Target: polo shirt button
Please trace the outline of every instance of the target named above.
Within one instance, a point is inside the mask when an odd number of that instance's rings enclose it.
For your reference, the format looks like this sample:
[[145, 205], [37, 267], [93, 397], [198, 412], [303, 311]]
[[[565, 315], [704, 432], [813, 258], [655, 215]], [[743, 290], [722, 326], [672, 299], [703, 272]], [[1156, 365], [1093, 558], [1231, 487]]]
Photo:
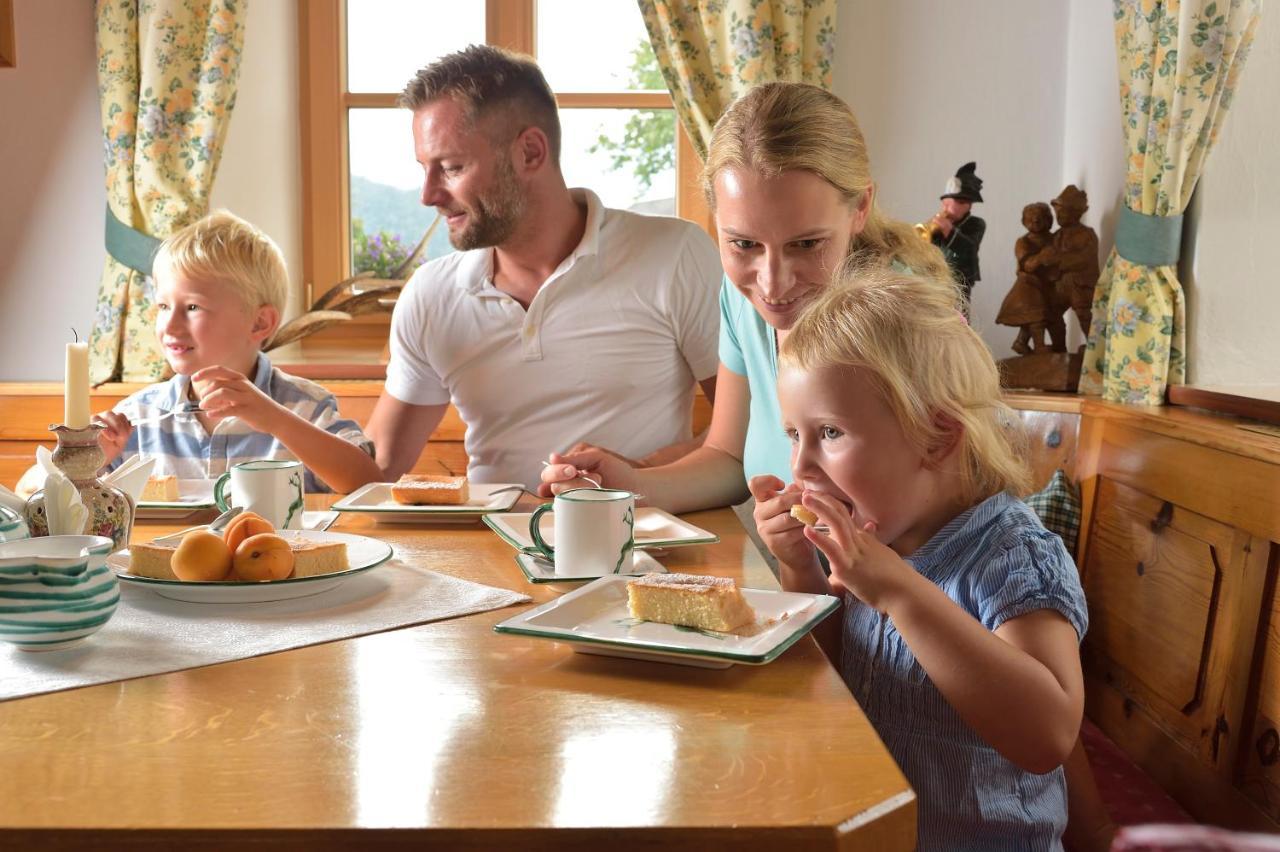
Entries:
[[531, 338], [536, 334], [536, 329], [532, 326], [526, 326], [524, 333], [527, 338]]

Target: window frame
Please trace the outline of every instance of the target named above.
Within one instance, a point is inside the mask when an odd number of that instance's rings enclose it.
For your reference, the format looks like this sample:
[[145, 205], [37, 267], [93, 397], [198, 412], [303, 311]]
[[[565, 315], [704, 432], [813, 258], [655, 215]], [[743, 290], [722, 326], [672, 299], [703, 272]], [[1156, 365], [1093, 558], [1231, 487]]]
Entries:
[[[301, 157], [302, 179], [302, 297], [307, 307], [322, 290], [348, 277], [351, 261], [348, 126], [348, 110], [363, 108], [396, 108], [397, 93], [352, 93], [347, 90], [346, 57], [346, 0], [298, 0]], [[486, 0], [486, 42], [536, 56], [536, 0]], [[676, 121], [676, 214], [711, 231], [711, 217], [698, 186], [700, 161], [680, 121]], [[665, 92], [556, 92], [560, 108], [674, 108], [670, 94]], [[387, 325], [389, 315], [377, 313], [303, 339], [303, 351], [333, 347], [332, 337], [385, 339], [385, 333], [360, 333], [356, 325]], [[330, 338], [323, 347], [307, 346], [315, 337]]]

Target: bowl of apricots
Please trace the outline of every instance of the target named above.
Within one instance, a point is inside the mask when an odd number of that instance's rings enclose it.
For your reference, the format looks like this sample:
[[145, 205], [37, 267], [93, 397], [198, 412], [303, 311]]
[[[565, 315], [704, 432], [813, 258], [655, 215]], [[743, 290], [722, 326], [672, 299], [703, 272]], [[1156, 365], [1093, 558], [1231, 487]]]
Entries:
[[390, 558], [393, 552], [388, 544], [361, 536], [315, 531], [279, 531], [257, 513], [245, 512], [234, 518], [220, 534], [202, 528], [187, 533], [176, 543], [136, 543], [112, 556], [111, 563], [121, 580], [146, 585], [165, 597], [202, 602], [248, 602], [278, 600], [314, 594], [332, 587], [351, 574], [374, 567]]

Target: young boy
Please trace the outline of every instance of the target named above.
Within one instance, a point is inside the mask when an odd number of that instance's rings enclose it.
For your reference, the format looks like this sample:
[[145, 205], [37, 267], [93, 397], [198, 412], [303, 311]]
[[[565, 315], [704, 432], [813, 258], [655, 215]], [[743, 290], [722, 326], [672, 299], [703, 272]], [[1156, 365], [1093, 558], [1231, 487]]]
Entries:
[[263, 458], [298, 458], [307, 468], [307, 491], [348, 491], [382, 477], [372, 457], [372, 444], [354, 421], [339, 418], [336, 401], [324, 388], [276, 369], [261, 349], [279, 327], [287, 295], [287, 271], [279, 247], [261, 231], [227, 211], [217, 211], [182, 229], [162, 243], [153, 265], [157, 307], [156, 332], [174, 377], [135, 393], [98, 417], [107, 427], [99, 436], [110, 469], [118, 466], [122, 455], [138, 453], [158, 459], [154, 473], [189, 478], [214, 478], [236, 463]]

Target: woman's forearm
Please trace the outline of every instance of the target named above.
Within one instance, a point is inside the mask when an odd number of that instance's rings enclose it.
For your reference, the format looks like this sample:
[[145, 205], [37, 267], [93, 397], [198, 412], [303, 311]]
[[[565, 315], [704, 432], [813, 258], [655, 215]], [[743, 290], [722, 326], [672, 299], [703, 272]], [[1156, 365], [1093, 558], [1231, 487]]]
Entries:
[[749, 496], [740, 460], [720, 450], [704, 445], [674, 462], [659, 467], [636, 469], [635, 475], [638, 491], [645, 495], [647, 503], [674, 513], [688, 512], [731, 505], [741, 502]]

